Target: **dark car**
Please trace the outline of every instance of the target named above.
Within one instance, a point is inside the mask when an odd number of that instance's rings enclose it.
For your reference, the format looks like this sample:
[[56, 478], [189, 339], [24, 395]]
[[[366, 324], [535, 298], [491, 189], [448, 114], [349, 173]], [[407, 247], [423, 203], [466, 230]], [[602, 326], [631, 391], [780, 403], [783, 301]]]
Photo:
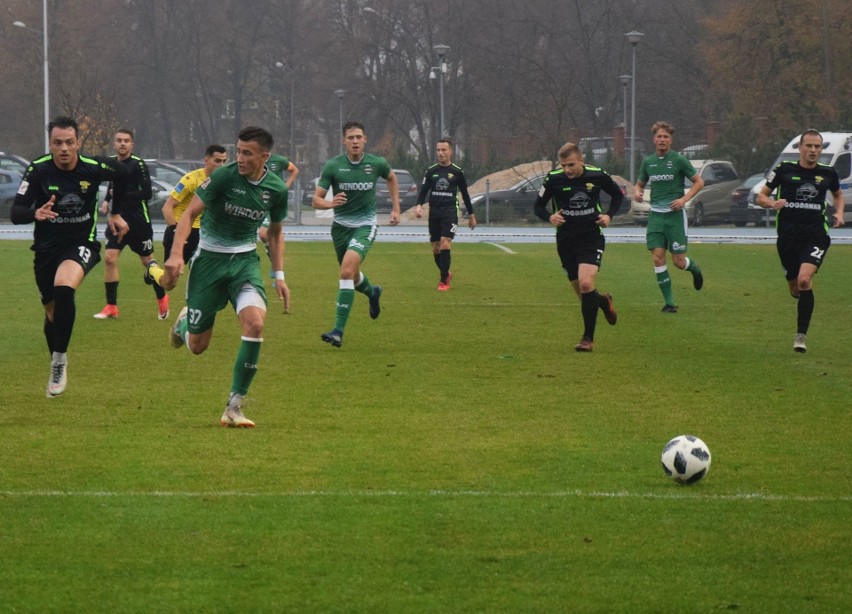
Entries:
[[731, 202], [730, 217], [733, 224], [738, 227], [742, 227], [749, 223], [753, 223], [759, 225], [766, 223], [767, 215], [772, 216], [775, 214], [771, 211], [760, 207], [748, 199], [753, 187], [764, 180], [764, 173], [758, 173], [750, 176], [731, 193]]
[[[397, 179], [398, 185], [400, 204], [402, 210], [415, 206], [419, 188], [418, 184], [409, 171], [401, 169], [392, 169]], [[389, 213], [392, 207], [391, 200], [386, 181], [381, 177], [377, 182], [376, 192], [377, 204], [377, 211], [380, 213]]]
[[10, 214], [11, 206], [18, 190], [22, 179], [22, 173], [15, 170], [2, 169], [0, 172], [0, 219], [8, 219]]
[[500, 219], [504, 217], [519, 217], [524, 220], [535, 222], [542, 222], [534, 213], [533, 207], [546, 175], [546, 173], [522, 179], [507, 189], [495, 190], [488, 192], [471, 194], [471, 200], [475, 210], [483, 210], [487, 200], [490, 211], [490, 217]]
[[148, 167], [151, 178], [156, 179], [163, 183], [174, 187], [187, 172], [181, 168], [165, 162], [155, 159], [146, 159], [145, 161]]
[[204, 168], [205, 164], [203, 160], [187, 159], [163, 159], [159, 158], [157, 162], [170, 165], [182, 169], [185, 173], [194, 170], [201, 168]]
[[28, 166], [28, 161], [21, 157], [10, 153], [0, 152], [0, 170], [11, 171], [18, 172], [22, 177]]

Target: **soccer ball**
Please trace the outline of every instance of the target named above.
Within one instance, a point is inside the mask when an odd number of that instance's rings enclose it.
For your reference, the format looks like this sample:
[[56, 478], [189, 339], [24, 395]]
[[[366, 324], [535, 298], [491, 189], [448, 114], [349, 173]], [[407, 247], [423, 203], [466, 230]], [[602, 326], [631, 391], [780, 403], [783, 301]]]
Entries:
[[709, 470], [711, 462], [711, 454], [706, 444], [697, 437], [689, 435], [682, 435], [672, 439], [664, 446], [661, 457], [662, 467], [666, 474], [680, 484], [694, 484], [703, 478]]

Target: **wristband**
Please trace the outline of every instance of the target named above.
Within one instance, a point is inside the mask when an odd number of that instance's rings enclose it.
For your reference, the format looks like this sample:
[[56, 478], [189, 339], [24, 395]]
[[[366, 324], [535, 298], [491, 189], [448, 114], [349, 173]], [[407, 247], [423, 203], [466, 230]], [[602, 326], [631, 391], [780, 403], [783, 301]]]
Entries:
[[282, 280], [282, 282], [285, 278], [285, 272], [283, 271], [274, 271], [274, 278], [277, 280]]

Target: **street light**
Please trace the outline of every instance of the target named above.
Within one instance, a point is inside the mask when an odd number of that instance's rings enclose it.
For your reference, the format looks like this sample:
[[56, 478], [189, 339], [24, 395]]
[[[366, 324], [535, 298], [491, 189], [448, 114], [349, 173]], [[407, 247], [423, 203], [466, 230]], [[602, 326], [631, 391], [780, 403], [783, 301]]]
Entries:
[[627, 86], [631, 81], [632, 79], [630, 75], [622, 75], [618, 77], [622, 86], [623, 92], [623, 124], [622, 124], [626, 138], [627, 130]]
[[280, 61], [276, 61], [275, 67], [281, 69], [287, 69], [290, 73], [290, 80], [289, 105], [290, 109], [289, 114], [289, 134], [290, 146], [289, 156], [291, 159], [295, 157], [295, 143], [294, 134], [295, 130], [294, 115], [294, 91], [295, 75], [292, 69]]
[[[438, 71], [440, 99], [440, 137], [446, 136], [445, 125], [444, 102], [444, 75], [447, 70], [444, 59], [450, 48], [448, 45], [441, 44], [437, 44], [432, 46], [439, 59], [438, 67]], [[430, 78], [434, 78], [435, 67], [430, 74]]]
[[339, 124], [340, 146], [340, 153], [343, 154], [343, 143], [342, 139], [343, 129], [343, 99], [345, 94], [345, 90], [341, 89], [336, 89], [333, 93], [338, 97], [339, 101]]
[[634, 30], [625, 35], [632, 47], [632, 63], [631, 122], [630, 145], [630, 180], [631, 184], [635, 185], [635, 147], [636, 109], [636, 48], [644, 34]]
[[44, 106], [45, 153], [49, 151], [49, 135], [47, 132], [47, 127], [50, 121], [49, 77], [48, 42], [47, 0], [43, 0], [43, 21], [42, 30], [31, 28], [21, 21], [12, 22], [14, 26], [32, 30], [41, 33], [43, 38], [43, 66], [44, 90], [43, 94]]

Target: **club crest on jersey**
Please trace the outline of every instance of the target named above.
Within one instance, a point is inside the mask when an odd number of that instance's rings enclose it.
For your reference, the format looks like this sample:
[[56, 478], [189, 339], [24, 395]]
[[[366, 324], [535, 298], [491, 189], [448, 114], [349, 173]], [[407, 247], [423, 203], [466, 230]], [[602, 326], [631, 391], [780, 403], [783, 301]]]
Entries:
[[370, 164], [366, 164], [363, 170], [367, 174], [372, 174], [373, 172], [373, 168]]
[[263, 191], [261, 195], [261, 200], [265, 203], [263, 204], [268, 204], [271, 198], [271, 197], [268, 191]]
[[454, 178], [454, 174], [450, 172], [447, 176], [448, 176], [448, 179], [452, 180]]
[[80, 189], [82, 193], [86, 193], [91, 185], [91, 183], [87, 181], [80, 181], [79, 186], [80, 184]]
[[589, 191], [593, 189], [594, 188], [594, 184], [592, 183], [586, 183], [586, 190]]

